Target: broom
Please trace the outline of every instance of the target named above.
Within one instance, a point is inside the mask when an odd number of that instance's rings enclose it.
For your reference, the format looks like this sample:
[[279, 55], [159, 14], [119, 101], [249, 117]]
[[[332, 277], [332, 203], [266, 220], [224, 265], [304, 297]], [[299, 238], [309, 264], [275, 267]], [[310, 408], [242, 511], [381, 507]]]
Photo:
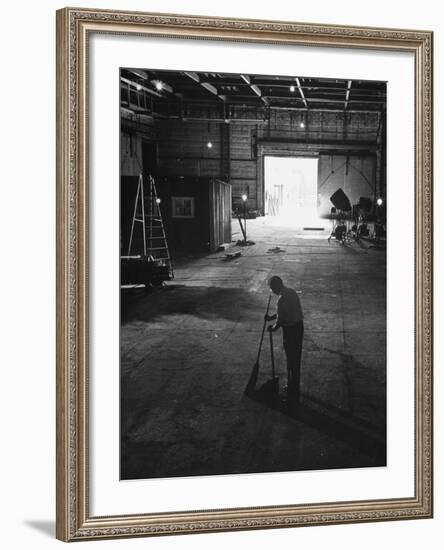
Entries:
[[[255, 389], [257, 381], [259, 368], [259, 362], [265, 331], [267, 322], [264, 317], [264, 321], [258, 350], [257, 357], [256, 361], [252, 369], [251, 375], [247, 385], [244, 391], [244, 395], [249, 395], [253, 393]], [[268, 315], [272, 295], [270, 294], [267, 305], [266, 315]]]

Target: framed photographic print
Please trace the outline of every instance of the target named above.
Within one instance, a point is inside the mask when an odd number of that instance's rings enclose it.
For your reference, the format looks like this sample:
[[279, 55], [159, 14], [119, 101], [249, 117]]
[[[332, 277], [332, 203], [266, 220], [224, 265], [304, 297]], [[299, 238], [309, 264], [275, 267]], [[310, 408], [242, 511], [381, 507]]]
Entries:
[[173, 218], [194, 218], [194, 197], [172, 197], [172, 214], [171, 214]]
[[421, 518], [432, 515], [432, 32], [64, 8], [57, 13], [57, 320], [57, 535], [62, 541]]

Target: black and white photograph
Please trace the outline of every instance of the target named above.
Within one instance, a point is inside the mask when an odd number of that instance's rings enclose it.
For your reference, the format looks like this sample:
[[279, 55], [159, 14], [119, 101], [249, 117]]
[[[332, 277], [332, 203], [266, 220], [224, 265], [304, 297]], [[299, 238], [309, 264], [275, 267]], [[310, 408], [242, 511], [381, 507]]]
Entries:
[[386, 239], [386, 82], [293, 76], [160, 70], [127, 67], [120, 70], [120, 476], [121, 480], [314, 470], [386, 467]]

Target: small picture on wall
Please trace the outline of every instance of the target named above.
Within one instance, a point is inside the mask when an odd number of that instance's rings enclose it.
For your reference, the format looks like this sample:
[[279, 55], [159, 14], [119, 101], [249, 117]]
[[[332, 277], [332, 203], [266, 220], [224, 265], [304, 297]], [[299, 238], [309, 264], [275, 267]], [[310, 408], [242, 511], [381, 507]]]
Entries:
[[172, 218], [194, 218], [194, 197], [172, 197]]

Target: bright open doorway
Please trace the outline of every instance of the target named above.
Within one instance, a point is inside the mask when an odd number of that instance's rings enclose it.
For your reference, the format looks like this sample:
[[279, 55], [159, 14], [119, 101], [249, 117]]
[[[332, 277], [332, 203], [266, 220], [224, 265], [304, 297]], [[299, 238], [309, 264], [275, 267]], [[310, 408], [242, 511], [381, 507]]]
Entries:
[[265, 156], [264, 161], [265, 205], [265, 214], [271, 218], [277, 223], [284, 225], [290, 225], [300, 227], [307, 227], [319, 225], [317, 206], [318, 158], [293, 157]]

